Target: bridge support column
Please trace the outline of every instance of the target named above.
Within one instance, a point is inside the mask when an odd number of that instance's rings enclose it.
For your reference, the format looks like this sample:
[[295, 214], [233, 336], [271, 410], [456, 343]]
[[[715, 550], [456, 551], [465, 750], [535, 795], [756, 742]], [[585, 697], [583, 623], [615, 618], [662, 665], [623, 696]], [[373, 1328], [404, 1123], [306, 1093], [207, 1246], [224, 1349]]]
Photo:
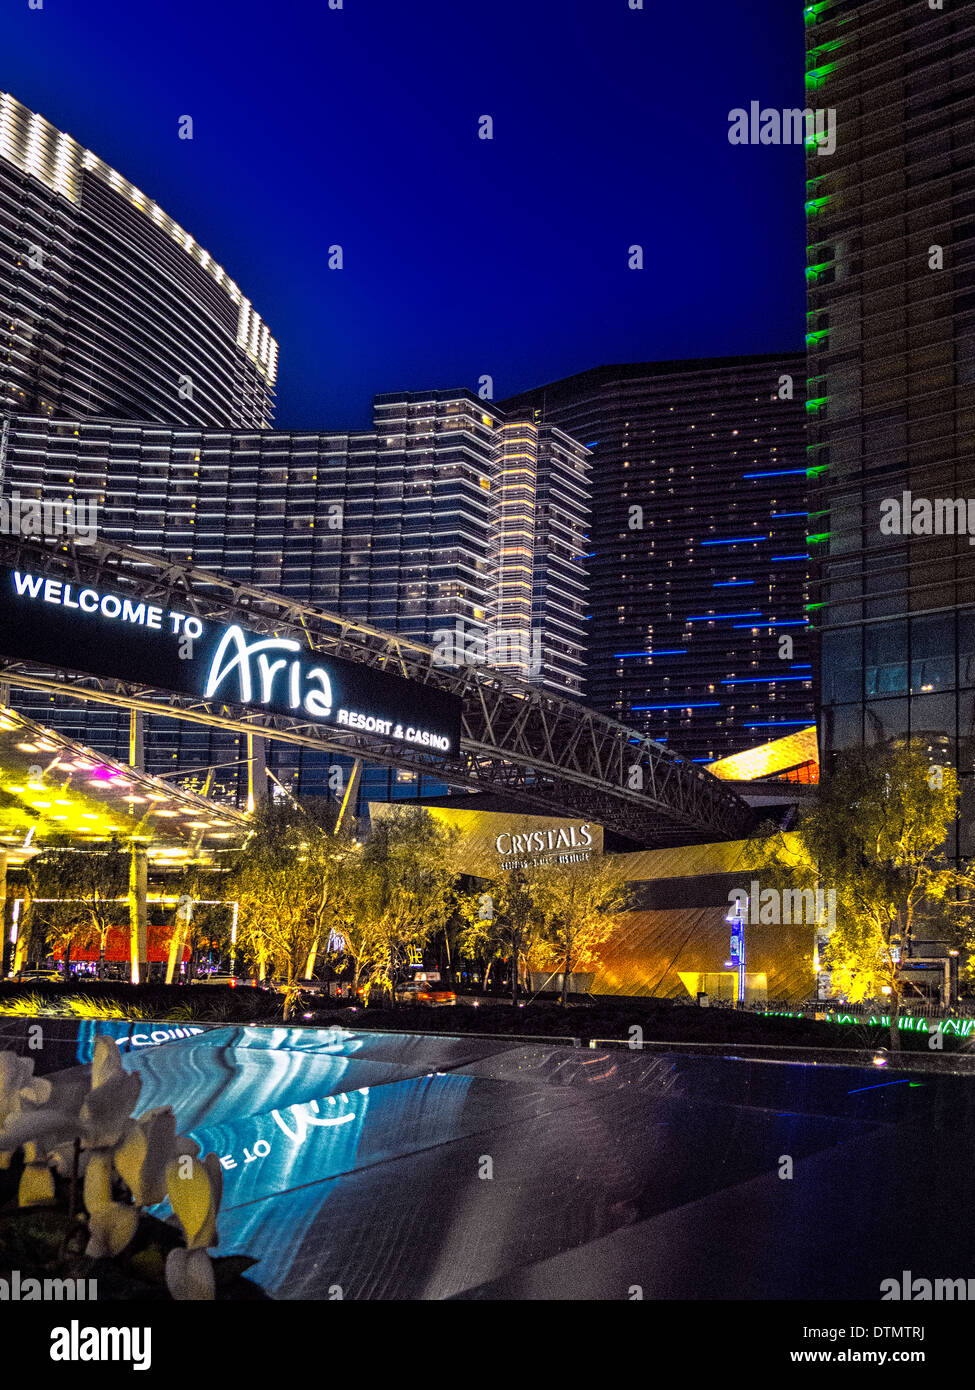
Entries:
[[131, 982], [135, 984], [147, 982], [148, 976], [147, 913], [148, 856], [146, 845], [133, 843], [130, 850], [129, 892], [128, 896], [130, 935]]
[[362, 771], [362, 762], [361, 758], [356, 758], [353, 764], [337, 818], [336, 831], [340, 830], [345, 823], [348, 816], [354, 814], [354, 808]]
[[172, 984], [178, 968], [182, 963], [186, 940], [191, 925], [194, 905], [192, 899], [178, 905], [176, 913], [167, 966], [166, 984]]
[[0, 847], [0, 977], [3, 973], [3, 966], [6, 960], [7, 942], [6, 909], [7, 891], [7, 870], [8, 854], [6, 848]]
[[130, 713], [129, 732], [129, 765], [140, 771], [145, 771], [144, 744], [144, 717], [142, 711], [132, 709]]
[[26, 887], [21, 905], [21, 909], [17, 926], [17, 935], [14, 947], [12, 967], [13, 973], [18, 973], [25, 967], [30, 934], [29, 929], [30, 925], [29, 918], [31, 910], [31, 897], [29, 887]]
[[266, 805], [268, 800], [268, 782], [266, 762], [266, 742], [262, 736], [251, 734], [247, 734], [248, 787], [248, 811], [252, 813]]

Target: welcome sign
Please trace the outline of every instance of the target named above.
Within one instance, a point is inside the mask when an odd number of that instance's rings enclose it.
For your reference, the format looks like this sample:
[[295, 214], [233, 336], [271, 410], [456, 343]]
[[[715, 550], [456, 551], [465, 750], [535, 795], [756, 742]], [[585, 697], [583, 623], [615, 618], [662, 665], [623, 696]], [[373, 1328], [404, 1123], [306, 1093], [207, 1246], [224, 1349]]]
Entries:
[[126, 596], [75, 581], [0, 567], [0, 655], [80, 673], [121, 679], [231, 705], [243, 705], [316, 722], [437, 753], [454, 753], [460, 748], [461, 700], [442, 691], [345, 659], [314, 652], [293, 637], [255, 634], [236, 624], [226, 625], [134, 596]]

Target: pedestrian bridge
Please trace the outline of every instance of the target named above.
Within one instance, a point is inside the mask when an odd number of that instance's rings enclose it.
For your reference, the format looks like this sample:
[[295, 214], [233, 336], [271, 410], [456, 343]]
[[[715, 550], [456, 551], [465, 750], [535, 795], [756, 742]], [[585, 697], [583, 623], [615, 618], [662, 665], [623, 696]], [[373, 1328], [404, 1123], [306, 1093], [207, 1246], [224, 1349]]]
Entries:
[[[25, 658], [32, 644], [21, 623], [0, 620], [0, 684], [29, 688], [309, 747], [431, 776], [457, 789], [493, 793], [531, 813], [589, 819], [648, 847], [741, 838], [752, 819], [748, 805], [730, 786], [651, 739], [575, 701], [478, 665], [442, 665], [432, 649], [412, 640], [170, 558], [109, 543], [79, 544], [0, 537], [0, 564], [6, 571], [52, 580], [52, 593], [109, 592], [132, 609], [185, 615], [183, 633], [195, 632], [206, 621], [270, 640], [250, 645], [288, 649], [295, 692], [294, 708], [270, 699], [257, 707], [209, 681], [190, 691], [179, 663], [171, 663], [169, 677], [151, 661], [123, 674], [99, 675], [101, 644], [63, 654]], [[365, 719], [339, 727], [314, 717], [326, 698], [315, 699], [327, 678], [321, 665], [327, 661], [405, 679], [408, 704], [458, 710], [460, 735], [445, 752], [434, 736], [393, 739], [389, 721]], [[40, 637], [49, 612], [40, 600], [31, 610], [31, 630]], [[307, 682], [318, 671], [320, 684], [297, 700], [298, 680]], [[262, 657], [268, 690], [279, 664]], [[278, 686], [287, 690], [286, 670]]]

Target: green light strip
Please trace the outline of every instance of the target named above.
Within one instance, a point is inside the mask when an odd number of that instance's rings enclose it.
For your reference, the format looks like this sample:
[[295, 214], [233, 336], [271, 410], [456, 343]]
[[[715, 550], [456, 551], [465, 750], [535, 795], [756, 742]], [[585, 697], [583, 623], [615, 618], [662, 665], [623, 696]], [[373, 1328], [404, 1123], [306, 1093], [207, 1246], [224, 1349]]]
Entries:
[[[805, 203], [805, 209], [808, 217], [812, 217], [817, 215], [831, 200], [831, 195], [824, 195], [822, 197], [810, 200]], [[813, 137], [813, 144], [815, 144], [815, 137]]]
[[824, 339], [828, 338], [830, 330], [826, 329], [805, 334], [805, 338], [807, 346], [818, 346]]
[[829, 539], [834, 533], [830, 531], [813, 535], [807, 535], [806, 539], [808, 543], [821, 543]]
[[817, 22], [819, 15], [829, 8], [830, 0], [820, 0], [820, 3], [809, 5], [804, 8], [803, 13], [804, 22], [808, 26]]
[[837, 63], [828, 63], [817, 68], [811, 69], [805, 73], [805, 83], [807, 87], [814, 88], [820, 87], [823, 83], [824, 79], [836, 70]]
[[[927, 1018], [901, 1014], [898, 1020], [898, 1030], [921, 1032], [936, 1032], [964, 1037], [970, 1036], [975, 1028], [975, 1019], [950, 1019], [939, 1020], [935, 1029], [929, 1029]], [[890, 1027], [890, 1015], [871, 1015], [867, 1018], [849, 1014], [840, 1013], [824, 1008], [823, 1013], [826, 1021], [842, 1025], [851, 1025], [862, 1024]], [[809, 1016], [800, 1012], [765, 1010], [763, 1016], [772, 1016], [796, 1018], [804, 1018]]]
[[834, 52], [845, 46], [848, 41], [844, 38], [838, 38], [833, 40], [827, 41], [812, 48], [807, 51], [807, 57], [811, 58], [823, 53]]

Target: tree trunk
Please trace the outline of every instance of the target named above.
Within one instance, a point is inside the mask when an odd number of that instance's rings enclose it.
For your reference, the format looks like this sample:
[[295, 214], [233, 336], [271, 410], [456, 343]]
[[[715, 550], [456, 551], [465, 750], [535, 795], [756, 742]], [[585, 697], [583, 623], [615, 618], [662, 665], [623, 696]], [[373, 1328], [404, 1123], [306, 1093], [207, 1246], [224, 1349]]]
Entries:
[[493, 962], [493, 958], [488, 960], [487, 966], [483, 976], [482, 993], [486, 995], [488, 991], [488, 985]]
[[71, 946], [71, 938], [70, 936], [65, 939], [63, 958], [63, 973], [65, 981], [70, 980]]
[[283, 1006], [283, 1021], [287, 1022], [293, 1017], [295, 1001], [298, 991], [295, 979], [294, 963], [289, 960], [288, 964]]
[[309, 952], [305, 968], [304, 978], [309, 979], [313, 978], [314, 970], [316, 965], [320, 939], [320, 932], [315, 937]]
[[900, 1005], [900, 992], [896, 989], [892, 991], [891, 1000], [890, 1025], [890, 1051], [898, 1053], [901, 1049], [901, 1041], [899, 1027]]
[[396, 1008], [395, 988], [395, 973], [396, 967], [394, 954], [392, 949], [390, 949], [387, 958], [388, 983], [389, 987], [389, 1006], [392, 1010]]
[[567, 1006], [568, 982], [572, 964], [571, 951], [567, 951], [564, 958], [563, 967], [563, 979], [561, 993], [561, 1006], [564, 1010]]

